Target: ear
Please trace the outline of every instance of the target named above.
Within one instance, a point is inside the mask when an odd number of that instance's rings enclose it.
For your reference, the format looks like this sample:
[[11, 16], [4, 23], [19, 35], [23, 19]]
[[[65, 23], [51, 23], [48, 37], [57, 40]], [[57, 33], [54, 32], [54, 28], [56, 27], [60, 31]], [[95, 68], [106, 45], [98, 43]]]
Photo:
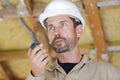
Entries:
[[76, 34], [79, 39], [82, 33], [83, 27], [82, 25], [78, 25], [77, 27], [76, 25]]

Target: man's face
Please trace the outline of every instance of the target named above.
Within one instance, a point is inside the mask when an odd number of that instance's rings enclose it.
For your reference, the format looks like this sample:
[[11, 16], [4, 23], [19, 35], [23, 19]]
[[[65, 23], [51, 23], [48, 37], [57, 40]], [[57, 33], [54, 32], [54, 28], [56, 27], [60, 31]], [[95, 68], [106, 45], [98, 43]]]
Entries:
[[60, 16], [56, 16], [48, 18], [46, 22], [48, 35], [49, 43], [54, 49], [57, 53], [64, 53], [64, 52], [72, 50], [75, 46], [78, 40], [76, 32], [76, 29], [74, 28], [72, 20], [67, 16], [59, 15]]

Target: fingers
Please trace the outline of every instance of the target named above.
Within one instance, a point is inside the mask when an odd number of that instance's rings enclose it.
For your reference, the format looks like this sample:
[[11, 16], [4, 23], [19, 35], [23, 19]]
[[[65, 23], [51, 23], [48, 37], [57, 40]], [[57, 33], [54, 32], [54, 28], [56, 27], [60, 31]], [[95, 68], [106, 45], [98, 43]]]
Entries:
[[36, 60], [36, 63], [37, 65], [45, 68], [47, 64], [49, 61], [49, 56], [44, 57], [38, 58], [38, 60]]
[[46, 65], [48, 63], [49, 59], [48, 50], [47, 49], [43, 49], [43, 44], [39, 44], [41, 45], [38, 45], [33, 49], [30, 48], [28, 52], [28, 56], [32, 64], [37, 64], [41, 65], [43, 62], [43, 65]]
[[44, 61], [48, 56], [48, 50], [47, 50], [43, 49], [45, 50], [40, 50], [34, 57], [34, 62], [39, 62], [40, 63]]
[[50, 57], [48, 57], [45, 59], [44, 60], [42, 63], [44, 66], [49, 63], [50, 59]]
[[39, 44], [41, 45], [37, 45], [34, 49], [29, 49], [28, 54], [29, 57], [32, 58], [42, 49], [43, 49], [43, 44]]
[[43, 44], [40, 44], [38, 45], [33, 49], [30, 48], [28, 52], [28, 55], [31, 66], [31, 69], [34, 76], [39, 76], [43, 74], [44, 74], [46, 67], [47, 62], [48, 63], [50, 59], [49, 58], [48, 50], [43, 48]]

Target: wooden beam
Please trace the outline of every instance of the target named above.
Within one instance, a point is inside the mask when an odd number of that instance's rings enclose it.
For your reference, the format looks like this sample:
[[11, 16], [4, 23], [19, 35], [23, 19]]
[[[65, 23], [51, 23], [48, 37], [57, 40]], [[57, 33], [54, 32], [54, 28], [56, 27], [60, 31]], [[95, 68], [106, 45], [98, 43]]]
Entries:
[[33, 14], [32, 16], [36, 17], [39, 16], [41, 12], [43, 12], [46, 5], [45, 3], [41, 2], [34, 2], [33, 7], [34, 5]]
[[5, 9], [0, 10], [0, 15], [2, 18], [6, 18], [17, 17], [19, 15], [16, 14], [16, 10], [17, 10], [15, 6], [10, 6], [8, 7], [8, 6], [4, 8]]
[[90, 26], [91, 31], [93, 36], [95, 48], [96, 48], [98, 54], [97, 55], [98, 59], [102, 59], [101, 56], [102, 54], [107, 53], [106, 45], [103, 32], [102, 28], [101, 21], [98, 9], [96, 4], [96, 0], [83, 0], [83, 3], [86, 11], [88, 15], [88, 18]]
[[9, 67], [7, 63], [5, 61], [1, 61], [3, 62], [0, 62], [0, 66], [2, 71], [3, 71], [4, 80], [15, 80], [15, 79], [12, 72]]
[[31, 22], [33, 27], [33, 31], [35, 34], [39, 42], [40, 43], [44, 44], [44, 46], [47, 50], [48, 48], [48, 41], [45, 31], [41, 25], [40, 22], [38, 22], [32, 15], [30, 18], [30, 22]]
[[[19, 15], [15, 12], [17, 12], [17, 10], [16, 6], [12, 6], [14, 5], [7, 7], [3, 8], [5, 9], [0, 10], [0, 17], [4, 18], [2, 19], [12, 18], [16, 18], [25, 17], [25, 15], [21, 16], [23, 15]], [[29, 9], [28, 9], [30, 12], [31, 13], [30, 16], [38, 17], [43, 10], [46, 4], [41, 2], [35, 2], [37, 3], [33, 3], [30, 9], [30, 5], [28, 5], [27, 4], [27, 8], [29, 6]], [[30, 2], [27, 0], [26, 0], [26, 3]], [[34, 9], [31, 8], [34, 6]], [[27, 14], [26, 16], [28, 16]], [[27, 1], [28, 1], [29, 2], [27, 2]]]
[[115, 41], [111, 42], [107, 42], [107, 45], [110, 46], [120, 46], [120, 41]]
[[0, 51], [0, 61], [6, 61], [10, 59], [23, 59], [21, 58], [26, 59], [27, 59], [27, 51], [29, 50], [14, 50], [12, 51]]
[[26, 5], [29, 12], [31, 15], [33, 12], [33, 5], [32, 0], [25, 0]]
[[0, 63], [0, 72], [4, 79], [2, 80], [11, 80], [11, 79], [8, 74], [7, 74], [5, 69], [1, 62]]
[[[30, 13], [30, 15], [35, 16], [33, 17], [38, 17], [45, 7], [46, 5], [46, 3], [40, 2], [34, 2], [33, 4], [32, 0], [25, 0], [25, 2], [27, 6], [27, 8]], [[0, 17], [5, 18], [11, 18], [18, 17], [18, 18], [23, 16], [18, 15], [16, 12], [17, 8], [16, 10], [16, 6], [12, 6], [14, 5], [7, 7], [6, 7], [0, 11]], [[100, 9], [104, 9], [113, 8], [120, 8], [120, 0], [117, 1], [119, 1], [119, 5], [115, 5], [111, 6], [100, 7]], [[78, 7], [82, 8], [81, 3], [80, 4], [81, 0], [80, 2], [75, 2], [75, 3]], [[101, 0], [98, 2], [106, 1], [110, 1], [108, 0]], [[90, 0], [90, 1], [91, 1], [92, 0]], [[24, 14], [24, 16], [25, 16], [25, 15]]]
[[[104, 6], [98, 7], [101, 9], [105, 9], [116, 8], [120, 8], [120, 0], [116, 0], [118, 1], [118, 4], [114, 5]], [[115, 0], [96, 0], [99, 2], [108, 2], [113, 1]]]

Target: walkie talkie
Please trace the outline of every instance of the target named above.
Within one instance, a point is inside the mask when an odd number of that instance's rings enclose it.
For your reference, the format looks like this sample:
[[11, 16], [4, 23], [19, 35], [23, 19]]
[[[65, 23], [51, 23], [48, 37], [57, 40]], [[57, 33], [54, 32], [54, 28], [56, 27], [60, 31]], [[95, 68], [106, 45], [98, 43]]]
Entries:
[[34, 33], [32, 32], [31, 31], [31, 35], [34, 41], [30, 47], [31, 47], [31, 49], [35, 48], [35, 46], [40, 44], [37, 39]]
[[19, 18], [19, 20], [25, 29], [29, 32], [32, 37], [33, 41], [34, 41], [30, 47], [31, 49], [35, 48], [35, 46], [40, 44], [38, 40], [37, 39], [37, 38], [34, 33], [25, 23], [23, 19], [24, 18]]

